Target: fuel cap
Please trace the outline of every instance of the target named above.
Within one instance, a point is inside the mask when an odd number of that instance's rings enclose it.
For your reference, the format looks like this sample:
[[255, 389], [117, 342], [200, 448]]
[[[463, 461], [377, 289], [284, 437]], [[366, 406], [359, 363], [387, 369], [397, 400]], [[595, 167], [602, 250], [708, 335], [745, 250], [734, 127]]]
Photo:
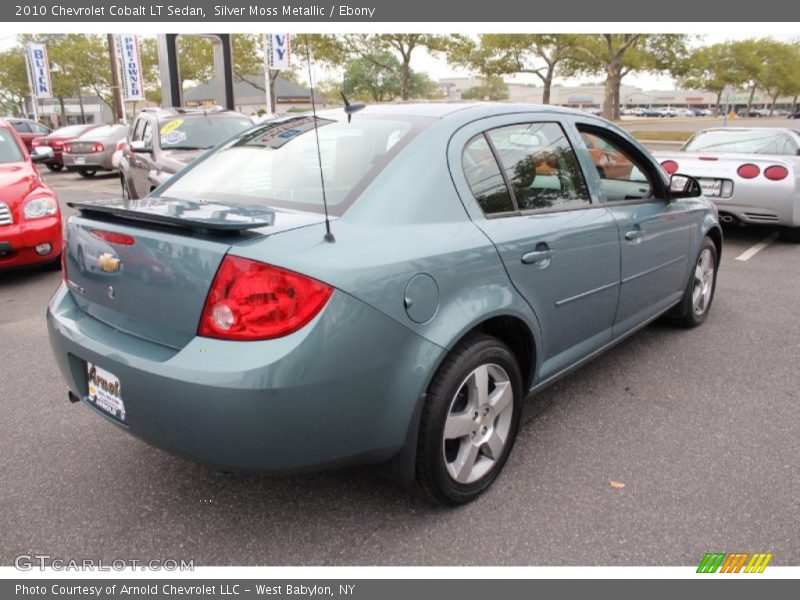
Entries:
[[418, 274], [411, 278], [406, 288], [404, 296], [404, 304], [408, 317], [413, 321], [417, 323], [423, 323], [432, 319], [435, 315], [438, 309], [439, 301], [439, 291], [438, 286], [434, 278], [427, 274]]

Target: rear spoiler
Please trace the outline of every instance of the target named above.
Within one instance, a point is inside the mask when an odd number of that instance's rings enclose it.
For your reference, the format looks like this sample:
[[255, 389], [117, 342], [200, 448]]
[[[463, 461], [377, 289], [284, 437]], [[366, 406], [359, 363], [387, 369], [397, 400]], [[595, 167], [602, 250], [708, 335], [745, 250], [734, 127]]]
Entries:
[[[94, 214], [113, 217], [124, 220], [155, 224], [201, 232], [215, 231], [222, 232], [239, 232], [274, 225], [276, 215], [272, 209], [260, 207], [256, 209], [244, 206], [221, 206], [215, 203], [212, 205], [217, 209], [204, 207], [201, 203], [161, 202], [153, 205], [134, 208], [128, 208], [116, 202], [112, 203], [90, 202], [67, 202], [67, 206], [75, 209], [88, 216]], [[193, 212], [201, 213], [203, 218], [193, 218], [189, 215]]]

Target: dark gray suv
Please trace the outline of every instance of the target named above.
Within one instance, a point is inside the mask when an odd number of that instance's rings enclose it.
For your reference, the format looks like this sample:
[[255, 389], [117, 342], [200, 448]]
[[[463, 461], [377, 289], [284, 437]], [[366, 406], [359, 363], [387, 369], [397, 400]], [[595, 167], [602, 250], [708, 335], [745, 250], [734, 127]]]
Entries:
[[172, 108], [146, 108], [139, 113], [130, 125], [128, 139], [120, 163], [120, 175], [124, 198], [141, 198], [145, 196], [206, 150], [253, 125], [252, 120], [240, 113], [214, 107], [194, 109]]

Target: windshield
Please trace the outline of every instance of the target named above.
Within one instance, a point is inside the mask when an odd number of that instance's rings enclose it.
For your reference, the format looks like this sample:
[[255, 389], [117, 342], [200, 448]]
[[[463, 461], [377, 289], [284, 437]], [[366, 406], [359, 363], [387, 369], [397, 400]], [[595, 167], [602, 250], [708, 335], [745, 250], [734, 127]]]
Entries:
[[[220, 201], [323, 212], [322, 191], [313, 116], [307, 115], [263, 124], [233, 140], [205, 159], [195, 164], [165, 187], [161, 195], [182, 199]], [[328, 207], [331, 214], [339, 216], [366, 186], [423, 127], [430, 119], [397, 117], [380, 119], [357, 114], [351, 121], [317, 117], [320, 152]]]
[[9, 130], [0, 128], [0, 163], [18, 162], [23, 160], [23, 154], [13, 135]]
[[69, 137], [76, 136], [80, 135], [95, 126], [89, 125], [75, 125], [63, 127], [54, 131], [51, 135], [55, 137]]
[[87, 132], [80, 137], [85, 138], [93, 138], [108, 137], [125, 129], [125, 126], [121, 125], [107, 125], [98, 127]]
[[160, 146], [165, 149], [207, 149], [252, 126], [252, 121], [246, 117], [232, 116], [183, 116], [159, 122]]
[[701, 132], [689, 141], [683, 149], [687, 151], [710, 151], [754, 154], [777, 155], [794, 155], [797, 151], [797, 145], [788, 134], [780, 131], [767, 131], [737, 130], [732, 129]]

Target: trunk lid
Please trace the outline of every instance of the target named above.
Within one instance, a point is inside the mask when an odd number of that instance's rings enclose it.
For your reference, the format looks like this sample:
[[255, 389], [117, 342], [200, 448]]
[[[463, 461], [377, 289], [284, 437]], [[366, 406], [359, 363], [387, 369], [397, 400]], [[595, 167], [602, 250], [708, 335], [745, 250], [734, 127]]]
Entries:
[[95, 318], [121, 331], [174, 348], [182, 348], [195, 336], [207, 294], [222, 259], [233, 246], [253, 243], [269, 235], [323, 222], [323, 215], [257, 207], [246, 207], [217, 203], [188, 203], [157, 197], [125, 205], [119, 201], [100, 203], [73, 203], [80, 213], [70, 219], [67, 227], [65, 264], [67, 284], [79, 308]]

